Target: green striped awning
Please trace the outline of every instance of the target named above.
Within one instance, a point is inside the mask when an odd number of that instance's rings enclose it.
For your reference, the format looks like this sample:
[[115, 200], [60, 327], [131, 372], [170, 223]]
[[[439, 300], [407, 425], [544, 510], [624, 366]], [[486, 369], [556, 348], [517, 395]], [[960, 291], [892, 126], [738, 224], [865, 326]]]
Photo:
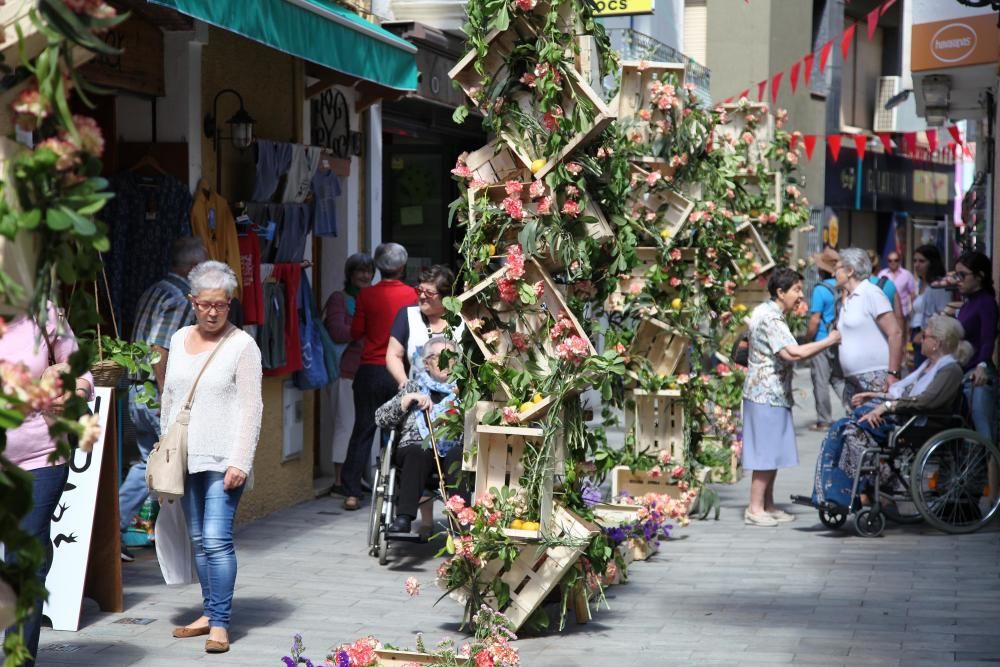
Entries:
[[362, 80], [399, 91], [415, 91], [418, 83], [418, 72], [415, 56], [417, 49], [413, 44], [366, 20], [329, 0], [157, 0], [149, 0], [215, 26], [241, 35], [286, 53]]

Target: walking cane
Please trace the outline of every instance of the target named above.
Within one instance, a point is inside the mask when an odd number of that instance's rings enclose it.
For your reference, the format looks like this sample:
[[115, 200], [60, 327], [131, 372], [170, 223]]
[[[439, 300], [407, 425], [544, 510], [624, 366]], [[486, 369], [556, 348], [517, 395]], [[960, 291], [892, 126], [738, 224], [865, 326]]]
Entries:
[[[447, 502], [448, 497], [445, 485], [445, 477], [442, 469], [431, 417], [429, 410], [424, 410], [423, 414], [427, 424], [430, 442], [433, 449], [435, 463], [439, 478], [439, 492], [441, 493], [443, 501]], [[453, 537], [458, 530], [457, 521], [456, 517], [450, 511], [446, 511], [449, 521], [447, 528], [449, 535]]]

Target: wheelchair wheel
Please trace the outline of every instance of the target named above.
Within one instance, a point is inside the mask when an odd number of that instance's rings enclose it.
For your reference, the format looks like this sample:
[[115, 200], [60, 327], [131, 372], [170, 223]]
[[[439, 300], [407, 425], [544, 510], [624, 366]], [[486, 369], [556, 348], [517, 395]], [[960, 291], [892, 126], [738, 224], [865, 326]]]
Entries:
[[929, 524], [942, 531], [955, 534], [971, 533], [986, 525], [997, 514], [1000, 497], [991, 498], [989, 466], [1000, 466], [1000, 455], [995, 446], [976, 432], [969, 429], [949, 429], [933, 436], [922, 446], [914, 460], [911, 476], [913, 501]]
[[847, 514], [844, 512], [840, 512], [824, 509], [820, 509], [818, 512], [821, 523], [828, 528], [833, 529], [838, 529], [843, 526], [847, 519]]
[[877, 537], [881, 535], [884, 530], [886, 523], [885, 515], [881, 512], [874, 514], [870, 508], [865, 508], [856, 514], [855, 519], [855, 528], [858, 535], [864, 537]]

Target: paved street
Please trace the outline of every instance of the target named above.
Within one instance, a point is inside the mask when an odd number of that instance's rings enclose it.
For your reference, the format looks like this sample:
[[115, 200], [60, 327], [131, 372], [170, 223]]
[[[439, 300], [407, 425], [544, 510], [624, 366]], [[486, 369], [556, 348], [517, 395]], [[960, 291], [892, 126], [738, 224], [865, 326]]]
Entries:
[[[824, 529], [811, 509], [792, 507], [799, 520], [777, 528], [746, 527], [741, 523], [749, 479], [739, 484], [720, 488], [724, 509], [720, 521], [693, 522], [650, 561], [632, 566], [629, 583], [608, 590], [609, 609], [602, 609], [590, 624], [518, 642], [524, 665], [571, 666], [795, 664], [833, 665], [888, 665], [997, 664], [1000, 658], [1000, 533], [997, 529], [955, 538], [922, 526], [900, 528], [891, 524], [883, 539], [857, 538], [850, 523], [838, 532]], [[391, 567], [382, 568], [364, 553], [366, 512], [344, 513], [338, 500], [324, 497], [244, 526], [236, 536], [240, 563], [233, 617], [231, 653], [206, 656], [201, 639], [174, 640], [170, 628], [199, 616], [200, 591], [197, 586], [166, 588], [148, 550], [125, 568], [125, 614], [103, 614], [87, 601], [80, 633], [43, 631], [40, 665], [60, 665], [172, 667], [193, 662], [221, 665], [277, 666], [295, 632], [302, 632], [309, 657], [323, 659], [326, 647], [370, 633], [397, 646], [414, 646], [414, 634], [421, 631], [430, 644], [443, 635], [457, 636], [458, 606], [447, 598], [436, 604], [433, 547], [399, 547]], [[799, 389], [797, 419], [802, 466], [778, 477], [778, 499], [808, 491], [820, 437], [804, 428], [811, 418], [811, 398]], [[423, 583], [422, 595], [408, 600], [402, 584], [411, 574]], [[153, 619], [148, 625], [121, 624], [123, 618]], [[799, 370], [797, 387], [808, 383], [808, 370]]]

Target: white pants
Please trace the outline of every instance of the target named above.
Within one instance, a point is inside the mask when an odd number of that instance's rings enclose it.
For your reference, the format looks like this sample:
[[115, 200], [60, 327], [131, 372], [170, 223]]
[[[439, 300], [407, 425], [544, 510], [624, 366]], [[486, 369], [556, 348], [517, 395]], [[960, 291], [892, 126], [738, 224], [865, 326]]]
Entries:
[[353, 379], [339, 378], [336, 383], [331, 389], [332, 412], [334, 421], [333, 429], [332, 458], [333, 463], [338, 464], [344, 463], [347, 453], [349, 440], [354, 426], [355, 414], [352, 385]]

